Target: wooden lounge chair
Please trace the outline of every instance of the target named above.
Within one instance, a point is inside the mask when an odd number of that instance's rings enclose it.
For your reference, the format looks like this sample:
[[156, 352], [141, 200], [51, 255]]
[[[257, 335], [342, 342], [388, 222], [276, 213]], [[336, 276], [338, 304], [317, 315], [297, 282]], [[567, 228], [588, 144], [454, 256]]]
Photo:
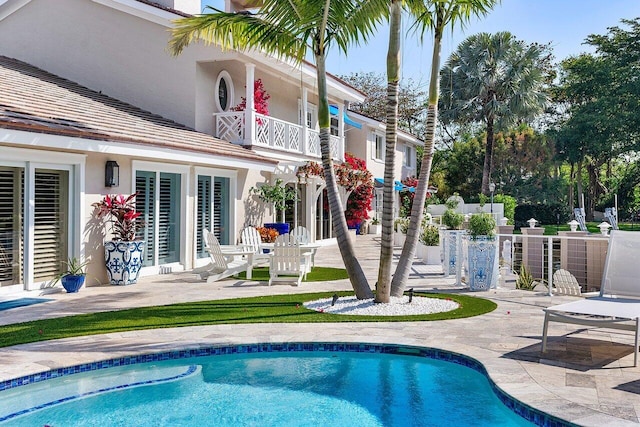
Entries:
[[640, 265], [637, 260], [640, 256], [640, 232], [634, 232], [614, 230], [611, 234], [599, 296], [549, 307], [544, 309], [545, 313], [542, 341], [542, 352], [546, 352], [548, 328], [549, 322], [559, 322], [604, 328], [626, 330], [635, 332], [634, 352], [634, 366], [638, 366], [638, 361], [640, 330], [640, 283], [638, 279], [640, 275]]
[[253, 266], [264, 265], [268, 264], [270, 259], [270, 255], [263, 252], [262, 243], [261, 237], [258, 231], [255, 227], [245, 227], [241, 232], [241, 243], [250, 249], [254, 253], [253, 258]]
[[237, 256], [233, 254], [223, 252], [219, 243], [214, 234], [205, 229], [203, 234], [205, 245], [210, 257], [210, 264], [196, 271], [202, 279], [206, 279], [208, 284], [236, 274], [242, 271], [246, 271], [248, 267], [248, 261], [243, 259], [241, 255]]
[[306, 254], [301, 254], [300, 245], [292, 234], [284, 234], [278, 236], [276, 239], [270, 261], [270, 272], [269, 287], [274, 282], [295, 282], [298, 287], [302, 280], [306, 275], [310, 268], [310, 253]]
[[[303, 245], [311, 243], [311, 236], [308, 230], [303, 226], [297, 226], [289, 233], [294, 236], [296, 240], [299, 244]], [[311, 263], [312, 267], [315, 267], [315, 254], [317, 250], [316, 248], [311, 251]]]
[[568, 271], [563, 269], [558, 269], [553, 275], [553, 280], [554, 292], [558, 294], [565, 295], [572, 295], [579, 296], [582, 294], [580, 285], [574, 275]]

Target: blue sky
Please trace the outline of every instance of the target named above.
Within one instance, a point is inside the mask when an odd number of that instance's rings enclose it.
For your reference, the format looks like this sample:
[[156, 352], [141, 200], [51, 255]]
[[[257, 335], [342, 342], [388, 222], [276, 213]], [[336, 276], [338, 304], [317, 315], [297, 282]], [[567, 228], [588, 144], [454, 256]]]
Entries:
[[[459, 28], [446, 34], [443, 42], [441, 59], [443, 64], [450, 54], [467, 36], [480, 32], [488, 32], [509, 31], [519, 39], [528, 42], [551, 43], [557, 61], [572, 55], [592, 51], [590, 47], [582, 44], [589, 34], [605, 34], [608, 27], [619, 25], [622, 18], [632, 19], [640, 16], [640, 0], [502, 0], [502, 4], [498, 6], [485, 17], [468, 23], [464, 31]], [[339, 75], [372, 71], [384, 73], [388, 36], [388, 27], [381, 27], [378, 33], [364, 46], [350, 48], [348, 57], [336, 52], [330, 52], [328, 59], [327, 71]], [[427, 35], [423, 46], [416, 42], [416, 36], [409, 33], [403, 45], [403, 76], [427, 84], [429, 75], [432, 49], [431, 35]], [[221, 9], [224, 8], [224, 0], [203, 0], [203, 5], [210, 4]]]

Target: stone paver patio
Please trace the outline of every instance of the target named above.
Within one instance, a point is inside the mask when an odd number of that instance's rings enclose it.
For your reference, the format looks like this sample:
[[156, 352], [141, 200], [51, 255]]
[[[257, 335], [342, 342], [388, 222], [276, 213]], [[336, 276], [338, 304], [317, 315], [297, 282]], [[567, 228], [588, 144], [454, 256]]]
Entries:
[[[0, 381], [60, 367], [130, 355], [204, 346], [267, 342], [366, 342], [435, 347], [468, 355], [480, 361], [498, 386], [521, 401], [555, 416], [586, 426], [615, 426], [638, 425], [640, 414], [640, 367], [633, 368], [632, 333], [599, 329], [595, 330], [555, 323], [550, 324], [549, 350], [544, 356], [540, 351], [544, 307], [573, 299], [569, 297], [550, 297], [541, 292], [518, 291], [508, 284], [498, 289], [473, 295], [489, 298], [498, 304], [496, 311], [477, 317], [437, 322], [221, 325], [138, 331], [42, 342], [0, 349]], [[57, 293], [45, 295], [54, 301], [0, 312], [0, 324], [10, 324], [33, 319], [178, 302], [286, 293], [351, 289], [348, 281], [305, 283], [298, 288], [287, 285], [268, 286], [262, 283], [231, 279], [209, 284], [197, 280], [195, 275], [186, 272], [142, 278], [138, 284], [126, 287], [106, 286], [83, 288], [76, 294]], [[408, 287], [418, 291], [436, 289], [443, 292], [466, 292], [455, 285], [453, 278], [443, 278], [438, 268], [415, 263]], [[358, 255], [371, 283], [377, 281], [378, 237], [357, 236]], [[317, 266], [342, 266], [337, 246], [321, 247], [316, 257]], [[40, 294], [31, 292], [19, 295], [34, 297]], [[10, 299], [8, 295], [0, 295], [0, 300]]]

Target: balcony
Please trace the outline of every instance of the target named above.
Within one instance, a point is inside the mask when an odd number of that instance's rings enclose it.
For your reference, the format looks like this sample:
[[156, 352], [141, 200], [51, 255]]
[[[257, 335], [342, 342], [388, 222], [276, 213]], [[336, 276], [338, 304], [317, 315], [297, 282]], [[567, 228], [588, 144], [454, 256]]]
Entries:
[[[214, 125], [214, 136], [238, 145], [244, 145], [262, 147], [288, 154], [294, 154], [317, 159], [321, 159], [320, 136], [318, 131], [306, 128], [300, 125], [257, 113], [253, 113], [254, 120], [246, 120], [246, 117], [250, 117], [250, 112], [237, 112], [213, 113]], [[344, 139], [336, 136], [330, 135], [331, 152], [333, 159], [342, 161], [344, 157]], [[249, 129], [244, 125], [248, 122], [253, 123], [253, 127]]]

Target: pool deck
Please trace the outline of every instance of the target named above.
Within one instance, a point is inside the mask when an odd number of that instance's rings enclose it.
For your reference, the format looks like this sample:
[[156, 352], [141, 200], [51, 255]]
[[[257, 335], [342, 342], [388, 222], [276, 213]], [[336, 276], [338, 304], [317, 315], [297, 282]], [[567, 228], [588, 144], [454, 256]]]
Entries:
[[[499, 305], [495, 311], [478, 317], [432, 322], [296, 324], [253, 324], [204, 326], [127, 332], [40, 342], [0, 349], [0, 381], [61, 367], [137, 354], [155, 353], [174, 349], [249, 343], [309, 342], [367, 342], [434, 347], [464, 354], [479, 360], [499, 387], [520, 401], [553, 415], [580, 425], [601, 427], [636, 425], [640, 424], [640, 367], [633, 367], [633, 336], [631, 332], [600, 329], [592, 330], [580, 326], [551, 323], [549, 329], [549, 346], [547, 354], [541, 354], [543, 307], [577, 299], [573, 297], [550, 297], [541, 292], [516, 291], [510, 282], [496, 290], [472, 294], [493, 300]], [[0, 324], [10, 324], [34, 319], [179, 302], [317, 291], [351, 290], [349, 281], [305, 283], [296, 287], [230, 279], [211, 284], [197, 280], [195, 275], [186, 272], [141, 278], [138, 284], [124, 287], [106, 286], [82, 288], [78, 294], [54, 293], [45, 295], [53, 301], [0, 312]], [[443, 278], [440, 268], [416, 262], [407, 287], [418, 291], [435, 290], [454, 293], [467, 293], [464, 288], [456, 286], [454, 277]], [[357, 235], [357, 253], [370, 282], [376, 282], [380, 237]], [[315, 265], [343, 267], [336, 245], [319, 248]], [[13, 296], [38, 297], [41, 292], [24, 292]], [[0, 295], [0, 300], [10, 299], [8, 295]]]

